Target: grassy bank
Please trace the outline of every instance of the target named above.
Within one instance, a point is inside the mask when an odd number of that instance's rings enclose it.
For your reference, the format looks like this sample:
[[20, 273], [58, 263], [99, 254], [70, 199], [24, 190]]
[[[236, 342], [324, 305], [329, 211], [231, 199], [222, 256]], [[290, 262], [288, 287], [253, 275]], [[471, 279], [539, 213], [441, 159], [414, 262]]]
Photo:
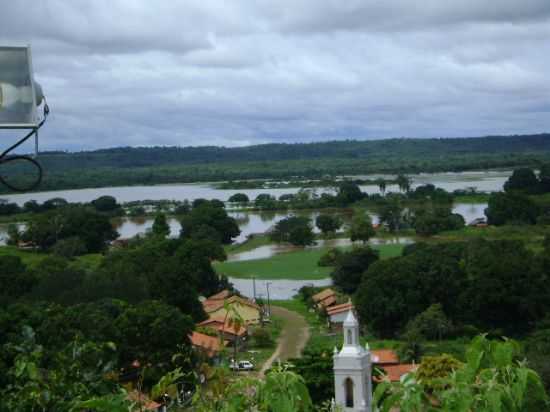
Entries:
[[[317, 263], [322, 255], [329, 249], [327, 248], [321, 248], [319, 249], [305, 249], [275, 255], [269, 258], [243, 261], [226, 262], [216, 263], [215, 268], [218, 273], [240, 278], [249, 278], [254, 277], [258, 279], [290, 279], [311, 280], [327, 278], [332, 270], [330, 267], [319, 267]], [[403, 245], [395, 244], [390, 245], [377, 245], [373, 247], [380, 251], [381, 259], [398, 256], [402, 253]]]

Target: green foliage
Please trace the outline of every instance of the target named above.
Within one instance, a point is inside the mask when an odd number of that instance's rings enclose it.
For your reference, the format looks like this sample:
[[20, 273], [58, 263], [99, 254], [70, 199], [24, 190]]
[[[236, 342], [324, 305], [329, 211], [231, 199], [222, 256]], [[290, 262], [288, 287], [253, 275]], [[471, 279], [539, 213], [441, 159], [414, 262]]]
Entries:
[[514, 223], [531, 224], [535, 224], [540, 211], [536, 204], [527, 196], [516, 192], [508, 193], [503, 193], [499, 192], [491, 195], [488, 202], [488, 207], [485, 211], [489, 224], [494, 225], [500, 225]]
[[465, 366], [440, 379], [434, 379], [430, 386], [426, 387], [414, 374], [409, 374], [403, 381], [396, 385], [385, 383], [379, 384], [375, 392], [374, 402], [377, 406], [377, 411], [386, 412], [397, 406], [402, 412], [423, 411], [454, 411], [458, 412], [481, 411], [525, 412], [546, 410], [548, 406], [548, 397], [544, 391], [540, 378], [534, 371], [526, 367], [525, 362], [518, 362], [519, 346], [513, 341], [490, 341], [483, 335], [474, 339], [467, 351]]
[[113, 228], [108, 217], [81, 206], [68, 206], [61, 208], [57, 208], [42, 214], [37, 215], [30, 221], [28, 226], [23, 235], [23, 240], [32, 242], [43, 250], [46, 250], [53, 246], [58, 240], [74, 237], [78, 237], [84, 242], [87, 251], [93, 253], [105, 250], [108, 242], [117, 238], [118, 234]]
[[397, 184], [399, 188], [401, 191], [406, 193], [410, 191], [411, 185], [411, 180], [409, 177], [402, 174], [399, 174], [396, 179]]
[[188, 213], [182, 216], [180, 221], [182, 228], [181, 233], [181, 237], [185, 239], [192, 238], [194, 233], [202, 227], [207, 226], [214, 230], [218, 233], [219, 239], [223, 244], [230, 244], [233, 238], [239, 235], [240, 231], [235, 219], [229, 217], [223, 207], [219, 207], [212, 202], [204, 201], [196, 206]]
[[547, 258], [543, 255], [535, 256], [520, 241], [490, 241], [475, 239], [467, 243], [454, 242], [435, 244], [416, 244], [404, 257], [375, 262], [364, 275], [354, 300], [361, 318], [366, 320], [372, 329], [384, 335], [395, 335], [412, 319], [433, 304], [439, 303], [445, 313], [454, 324], [466, 323], [485, 329], [500, 328], [509, 333], [521, 334], [533, 327], [533, 323], [541, 319], [549, 308], [548, 296], [550, 292], [548, 281], [550, 269]]
[[289, 361], [292, 366], [292, 370], [296, 372], [298, 375], [302, 376], [311, 396], [313, 403], [318, 405], [325, 401], [330, 401], [334, 396], [334, 381], [333, 366], [332, 347], [326, 345], [308, 345], [299, 359], [292, 359]]
[[83, 255], [87, 253], [86, 245], [83, 240], [76, 236], [74, 236], [58, 240], [52, 247], [51, 251], [54, 255], [65, 258], [70, 259], [74, 258], [74, 257]]
[[183, 148], [179, 147], [123, 148], [74, 153], [56, 152], [42, 153], [41, 159], [44, 169], [48, 171], [48, 177], [41, 185], [41, 190], [54, 190], [90, 187], [194, 182], [201, 181], [244, 180], [258, 178], [289, 178], [296, 176], [319, 178], [328, 175], [336, 176], [372, 173], [409, 173], [507, 168], [523, 165], [536, 167], [548, 161], [549, 134], [527, 136], [491, 137], [460, 139], [392, 139], [357, 141], [340, 141], [304, 144], [280, 144], [260, 145], [242, 148], [196, 147]]
[[102, 212], [110, 212], [120, 208], [120, 206], [117, 202], [115, 198], [112, 196], [101, 196], [91, 202], [97, 211]]
[[170, 227], [167, 222], [166, 218], [166, 214], [160, 213], [155, 216], [155, 218], [152, 227], [152, 234], [155, 236], [162, 238], [166, 238], [170, 233]]
[[414, 329], [427, 339], [432, 340], [437, 339], [441, 340], [443, 338], [448, 336], [452, 330], [452, 325], [443, 311], [441, 304], [437, 303], [431, 305], [424, 311], [411, 320], [407, 326], [407, 330]]
[[341, 249], [337, 248], [330, 248], [321, 256], [318, 262], [318, 265], [322, 267], [326, 267], [335, 266], [339, 258], [342, 254], [343, 253]]
[[296, 373], [282, 369], [275, 369], [266, 376], [264, 385], [261, 386], [258, 394], [259, 400], [259, 409], [272, 412], [284, 412], [288, 411], [305, 412], [313, 410], [313, 405], [306, 385], [303, 378]]
[[325, 235], [331, 234], [336, 232], [342, 226], [342, 222], [338, 216], [326, 214], [321, 214], [316, 218], [315, 223], [318, 229]]
[[248, 203], [249, 201], [249, 199], [247, 195], [243, 193], [236, 193], [231, 196], [230, 196], [228, 200], [229, 202], [240, 203]]
[[451, 207], [440, 207], [442, 206], [430, 207], [423, 204], [422, 209], [416, 211], [413, 223], [412, 225], [419, 236], [429, 236], [434, 235], [443, 231], [458, 230], [465, 226], [464, 218], [459, 214], [453, 214], [451, 211]]
[[343, 206], [349, 205], [360, 200], [364, 198], [365, 196], [361, 191], [358, 185], [352, 182], [346, 181], [342, 182], [338, 189], [337, 198], [340, 204]]
[[81, 295], [85, 277], [85, 273], [78, 268], [72, 265], [64, 258], [56, 256], [48, 256], [37, 264], [33, 269], [33, 277], [37, 280], [29, 295], [35, 300], [43, 300], [60, 303], [66, 305], [79, 303], [83, 300]]
[[404, 225], [404, 208], [401, 201], [400, 197], [392, 194], [385, 197], [384, 201], [378, 205], [378, 209], [379, 217], [381, 223], [387, 225], [390, 232], [395, 232], [401, 229]]
[[273, 347], [274, 341], [270, 333], [267, 329], [263, 328], [255, 328], [251, 335], [255, 346], [261, 348]]
[[430, 393], [436, 390], [441, 390], [446, 388], [442, 380], [449, 377], [453, 372], [463, 367], [462, 363], [452, 356], [447, 354], [443, 354], [438, 356], [426, 356], [422, 357], [422, 361], [416, 372], [416, 380], [424, 386], [426, 391]]
[[405, 332], [401, 337], [402, 341], [398, 349], [398, 353], [399, 357], [402, 362], [413, 363], [411, 362], [418, 363], [422, 360], [421, 359], [425, 352], [425, 338], [419, 330], [415, 328], [408, 328]]
[[344, 293], [353, 294], [360, 285], [363, 274], [368, 270], [371, 265], [379, 259], [379, 252], [367, 246], [365, 247], [355, 247], [351, 250], [343, 253], [337, 258], [334, 270], [331, 275], [334, 285], [341, 289]]
[[276, 223], [270, 235], [271, 240], [279, 243], [286, 242], [299, 246], [306, 246], [314, 243], [314, 236], [310, 222], [308, 218], [296, 216], [290, 216]]
[[370, 217], [367, 215], [357, 215], [352, 221], [349, 231], [349, 235], [352, 242], [361, 241], [365, 244], [369, 239], [375, 235], [375, 232]]
[[119, 351], [121, 360], [130, 363], [137, 359], [141, 362], [149, 363], [156, 365], [169, 362], [177, 347], [186, 343], [194, 325], [190, 317], [181, 313], [177, 308], [155, 301], [146, 301], [127, 309], [115, 320], [114, 327], [120, 331], [119, 340]]
[[22, 234], [19, 228], [16, 224], [9, 224], [7, 229], [7, 233], [8, 237], [6, 243], [9, 245], [13, 245], [17, 246], [21, 240], [22, 238]]
[[30, 291], [35, 282], [35, 278], [31, 273], [27, 272], [26, 267], [18, 256], [6, 255], [0, 255], [0, 302], [14, 300], [24, 295]]
[[539, 188], [539, 181], [533, 170], [529, 168], [520, 168], [514, 170], [512, 175], [509, 178], [504, 184], [504, 190], [507, 192], [521, 192], [527, 194], [533, 194], [538, 192]]
[[541, 324], [537, 330], [530, 335], [526, 341], [525, 348], [526, 355], [530, 366], [539, 373], [548, 393], [550, 393], [550, 326], [547, 321], [545, 324]]
[[33, 330], [25, 326], [18, 345], [7, 345], [7, 350], [14, 354], [13, 365], [5, 371], [8, 381], [7, 385], [0, 389], [0, 396], [3, 400], [0, 404], [0, 411], [12, 411], [19, 412], [53, 410], [62, 412], [71, 410], [72, 406], [82, 399], [112, 391], [116, 386], [115, 382], [109, 378], [115, 367], [115, 347], [112, 343], [99, 344], [87, 342], [72, 341], [52, 356], [47, 356], [43, 347], [35, 342], [35, 336]]
[[313, 411], [313, 405], [303, 378], [293, 372], [280, 368], [276, 368], [268, 373], [264, 380], [244, 377], [234, 381], [230, 379], [231, 373], [222, 367], [206, 370], [206, 376], [208, 380], [208, 388], [198, 388], [193, 400], [192, 409], [198, 412], [209, 412], [213, 411], [228, 412], [256, 411], [261, 412], [308, 412]]

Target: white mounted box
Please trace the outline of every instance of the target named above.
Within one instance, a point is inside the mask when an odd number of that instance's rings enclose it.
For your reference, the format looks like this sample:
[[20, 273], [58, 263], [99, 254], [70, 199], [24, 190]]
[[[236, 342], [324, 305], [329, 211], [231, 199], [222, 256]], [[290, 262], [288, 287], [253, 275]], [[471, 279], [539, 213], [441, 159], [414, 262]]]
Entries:
[[34, 81], [32, 67], [32, 63], [30, 47], [12, 47], [0, 46], [0, 129], [32, 129], [38, 127], [37, 105], [41, 104], [42, 96], [40, 88]]

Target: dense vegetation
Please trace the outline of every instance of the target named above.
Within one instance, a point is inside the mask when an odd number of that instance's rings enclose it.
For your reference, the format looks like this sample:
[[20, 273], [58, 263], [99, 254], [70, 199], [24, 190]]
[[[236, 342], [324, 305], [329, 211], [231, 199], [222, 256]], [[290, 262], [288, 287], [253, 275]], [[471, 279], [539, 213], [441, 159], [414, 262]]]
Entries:
[[394, 139], [363, 141], [339, 141], [303, 144], [273, 144], [236, 148], [210, 147], [167, 147], [133, 148], [127, 147], [75, 153], [57, 152], [43, 152], [41, 158], [46, 174], [40, 189], [45, 190], [124, 185], [137, 185], [184, 182], [238, 180], [260, 178], [286, 178], [296, 176], [320, 178], [326, 175], [344, 175], [387, 172], [392, 173], [405, 173], [468, 170], [494, 168], [510, 168], [525, 165], [536, 167], [547, 157], [550, 150], [549, 134], [527, 136], [493, 137], [455, 139]]
[[[0, 378], [0, 411], [69, 411], [85, 399], [118, 396], [122, 383], [130, 382], [147, 391], [164, 374], [178, 367], [188, 370], [197, 367], [201, 359], [191, 351], [189, 336], [195, 324], [205, 318], [199, 295], [208, 296], [228, 287], [227, 281], [214, 272], [211, 261], [226, 259], [221, 242], [227, 239], [227, 227], [234, 234], [236, 224], [216, 202], [200, 202], [182, 219], [200, 229], [197, 236], [189, 236], [186, 230], [178, 239], [166, 239], [168, 230], [164, 215], [158, 214], [151, 232], [120, 247], [107, 247], [115, 235], [109, 221], [109, 213], [117, 208], [112, 199], [100, 198], [91, 205], [68, 205], [62, 202], [57, 206], [35, 214], [20, 237], [38, 248], [33, 254], [41, 258], [27, 265], [16, 254], [1, 254], [0, 260], [0, 366], [3, 372]], [[96, 266], [83, 265], [78, 255], [91, 252], [101, 252], [105, 255]], [[186, 382], [192, 387], [198, 382], [196, 377], [188, 376]]]

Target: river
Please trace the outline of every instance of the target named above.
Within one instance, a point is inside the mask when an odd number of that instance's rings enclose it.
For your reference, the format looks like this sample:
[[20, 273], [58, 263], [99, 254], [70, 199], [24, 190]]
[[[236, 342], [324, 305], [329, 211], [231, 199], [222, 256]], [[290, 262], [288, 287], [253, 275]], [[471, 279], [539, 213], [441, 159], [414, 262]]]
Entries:
[[[4, 195], [2, 199], [22, 205], [29, 200], [35, 200], [41, 203], [55, 197], [61, 197], [70, 202], [89, 202], [101, 196], [106, 195], [114, 196], [120, 202], [147, 200], [177, 200], [182, 201], [186, 199], [190, 201], [198, 198], [226, 200], [235, 193], [245, 193], [251, 199], [262, 193], [268, 193], [278, 197], [283, 194], [296, 193], [300, 188], [231, 190], [216, 189], [212, 184], [202, 183], [204, 184], [184, 184], [141, 186], [112, 187], [54, 191]], [[510, 175], [512, 171], [478, 171], [474, 172], [425, 174], [408, 175], [412, 180], [412, 188], [423, 184], [431, 183], [448, 191], [453, 191], [459, 189], [475, 188], [479, 191], [487, 192], [500, 191], [504, 183]], [[360, 186], [363, 191], [370, 194], [379, 193], [378, 186], [374, 185]], [[366, 175], [356, 177], [374, 179], [383, 175]], [[398, 191], [398, 187], [390, 185], [386, 191]], [[326, 188], [318, 191], [331, 191]], [[393, 176], [385, 175], [388, 179]]]

